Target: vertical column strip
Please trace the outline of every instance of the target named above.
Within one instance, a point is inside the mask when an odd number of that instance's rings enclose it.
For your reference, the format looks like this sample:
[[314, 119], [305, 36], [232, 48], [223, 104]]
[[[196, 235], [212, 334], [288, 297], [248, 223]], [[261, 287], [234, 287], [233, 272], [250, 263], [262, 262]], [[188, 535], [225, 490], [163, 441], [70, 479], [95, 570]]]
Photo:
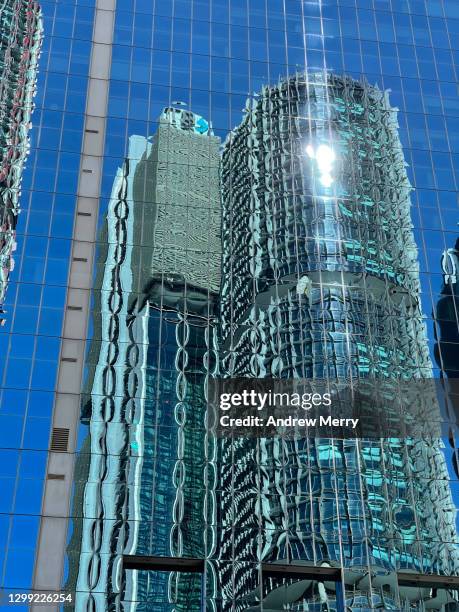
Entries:
[[[80, 398], [89, 315], [95, 253], [99, 202], [102, 174], [112, 49], [116, 0], [96, 0], [95, 15], [80, 167], [72, 246], [54, 407], [47, 468], [47, 476], [44, 486], [40, 526], [33, 580], [33, 589], [56, 591], [61, 589], [66, 548], [76, 444], [80, 411]], [[65, 431], [67, 440], [66, 449], [52, 443], [56, 437], [53, 432]], [[48, 610], [57, 610], [58, 606], [46, 606]], [[39, 612], [45, 612], [42, 605]]]

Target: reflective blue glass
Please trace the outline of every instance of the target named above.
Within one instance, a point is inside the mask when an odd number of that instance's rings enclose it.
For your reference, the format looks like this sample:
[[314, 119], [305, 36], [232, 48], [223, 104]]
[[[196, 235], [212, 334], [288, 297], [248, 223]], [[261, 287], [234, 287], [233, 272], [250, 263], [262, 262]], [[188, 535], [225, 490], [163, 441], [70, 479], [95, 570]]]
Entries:
[[[2, 550], [1, 580], [3, 588], [20, 590], [31, 589], [38, 524], [42, 508], [43, 486], [53, 404], [52, 399], [58, 363], [63, 305], [64, 305], [74, 213], [76, 185], [82, 138], [82, 119], [84, 110], [94, 13], [93, 2], [86, 0], [80, 4], [8, 0], [2, 8], [1, 21], [2, 40], [0, 54], [5, 92], [2, 98], [2, 132], [9, 137], [6, 144], [2, 141], [2, 168], [6, 168], [5, 161], [17, 157], [15, 182], [7, 183], [2, 171], [1, 197], [2, 233], [2, 279], [0, 283], [0, 302], [2, 306], [1, 350], [6, 364], [1, 383], [1, 448], [22, 449], [19, 455], [2, 449], [2, 455], [14, 461], [2, 506], [7, 535]], [[5, 198], [9, 191], [20, 213], [14, 223], [5, 216]], [[7, 114], [14, 100], [16, 94], [17, 117], [23, 116], [16, 133], [7, 123]], [[7, 256], [4, 240], [8, 232], [17, 245]], [[21, 59], [20, 65], [8, 64], [8, 54]], [[11, 283], [7, 287], [5, 273], [9, 267]], [[23, 89], [14, 90], [18, 82]], [[31, 148], [27, 157], [29, 136]], [[17, 70], [17, 82], [13, 76]]]
[[[454, 0], [147, 0], [69, 2], [8, 0], [0, 17], [2, 71], [0, 190], [0, 308], [1, 329], [0, 462], [4, 484], [0, 522], [3, 586], [8, 589], [52, 588], [72, 593], [76, 610], [368, 610], [372, 609], [453, 611], [459, 606], [456, 589], [407, 588], [396, 572], [459, 575], [459, 460], [457, 423], [453, 414], [443, 440], [338, 440], [214, 439], [203, 427], [209, 378], [433, 378], [452, 386], [459, 370], [458, 263], [459, 100], [457, 91], [459, 11]], [[205, 574], [125, 569], [123, 559], [132, 554], [196, 558], [204, 563]], [[264, 574], [263, 563], [339, 568], [342, 582], [301, 580]], [[58, 577], [46, 583], [43, 558]], [[58, 372], [69, 388], [58, 387]]]

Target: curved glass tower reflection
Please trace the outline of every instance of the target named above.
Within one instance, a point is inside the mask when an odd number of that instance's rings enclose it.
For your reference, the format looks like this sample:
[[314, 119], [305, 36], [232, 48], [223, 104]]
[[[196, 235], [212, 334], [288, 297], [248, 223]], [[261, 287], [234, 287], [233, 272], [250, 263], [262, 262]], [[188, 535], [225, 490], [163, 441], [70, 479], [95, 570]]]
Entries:
[[[319, 75], [300, 75], [263, 90], [260, 96], [248, 102], [245, 121], [228, 137], [223, 156], [224, 246], [221, 318], [222, 348], [228, 374], [286, 377], [357, 376], [363, 374], [421, 375], [430, 373], [426, 336], [419, 306], [419, 268], [410, 215], [410, 187], [398, 135], [395, 111], [390, 106], [385, 92], [350, 79]], [[270, 346], [265, 355], [251, 348], [259, 342]], [[237, 347], [237, 360], [231, 358]]]
[[[411, 379], [433, 375], [420, 301], [419, 267], [410, 214], [410, 187], [398, 133], [396, 109], [391, 108], [387, 93], [366, 83], [334, 75], [298, 74], [248, 100], [243, 121], [226, 139], [222, 160], [223, 220], [223, 267], [220, 312], [221, 372], [225, 377], [358, 379], [364, 377]], [[419, 441], [385, 440], [378, 443], [313, 439], [287, 442], [278, 439], [254, 441], [241, 440], [223, 443], [220, 477], [224, 494], [220, 543], [222, 558], [232, 555], [243, 563], [236, 576], [229, 566], [220, 575], [225, 609], [243, 610], [254, 605], [300, 605], [301, 589], [297, 584], [270, 584], [265, 600], [258, 592], [260, 575], [250, 560], [335, 564], [373, 575], [373, 581], [349, 585], [346, 601], [351, 606], [396, 606], [397, 595], [385, 593], [379, 576], [399, 568], [450, 574], [459, 570], [459, 551], [446, 464], [440, 445]], [[411, 596], [401, 589], [398, 595], [406, 606]]]

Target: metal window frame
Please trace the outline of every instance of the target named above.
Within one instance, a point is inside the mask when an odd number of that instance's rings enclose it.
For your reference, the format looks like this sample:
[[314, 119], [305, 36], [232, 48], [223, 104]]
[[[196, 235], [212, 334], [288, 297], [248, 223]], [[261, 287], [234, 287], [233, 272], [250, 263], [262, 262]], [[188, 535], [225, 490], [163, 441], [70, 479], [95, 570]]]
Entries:
[[[336, 588], [336, 594], [337, 612], [344, 612], [345, 608], [343, 572], [346, 568], [336, 567], [278, 563], [261, 563], [259, 569], [263, 577], [303, 579], [314, 580], [318, 582], [335, 582]], [[132, 570], [197, 573], [202, 575], [202, 587], [201, 592], [202, 610], [205, 610], [205, 560], [197, 558], [132, 555], [123, 555], [123, 569]], [[406, 587], [459, 590], [459, 576], [446, 576], [434, 574], [421, 574], [404, 571], [396, 573], [398, 586]]]

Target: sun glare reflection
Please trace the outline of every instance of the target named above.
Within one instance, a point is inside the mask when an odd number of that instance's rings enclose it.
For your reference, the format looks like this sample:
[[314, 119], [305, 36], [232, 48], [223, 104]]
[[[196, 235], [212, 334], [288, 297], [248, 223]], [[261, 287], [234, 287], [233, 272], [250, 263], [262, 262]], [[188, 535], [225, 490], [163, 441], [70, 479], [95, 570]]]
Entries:
[[334, 181], [332, 175], [333, 163], [336, 159], [336, 155], [334, 151], [330, 146], [323, 144], [319, 145], [316, 149], [310, 144], [306, 148], [306, 153], [310, 158], [315, 160], [320, 174], [319, 181], [325, 187], [330, 187]]

